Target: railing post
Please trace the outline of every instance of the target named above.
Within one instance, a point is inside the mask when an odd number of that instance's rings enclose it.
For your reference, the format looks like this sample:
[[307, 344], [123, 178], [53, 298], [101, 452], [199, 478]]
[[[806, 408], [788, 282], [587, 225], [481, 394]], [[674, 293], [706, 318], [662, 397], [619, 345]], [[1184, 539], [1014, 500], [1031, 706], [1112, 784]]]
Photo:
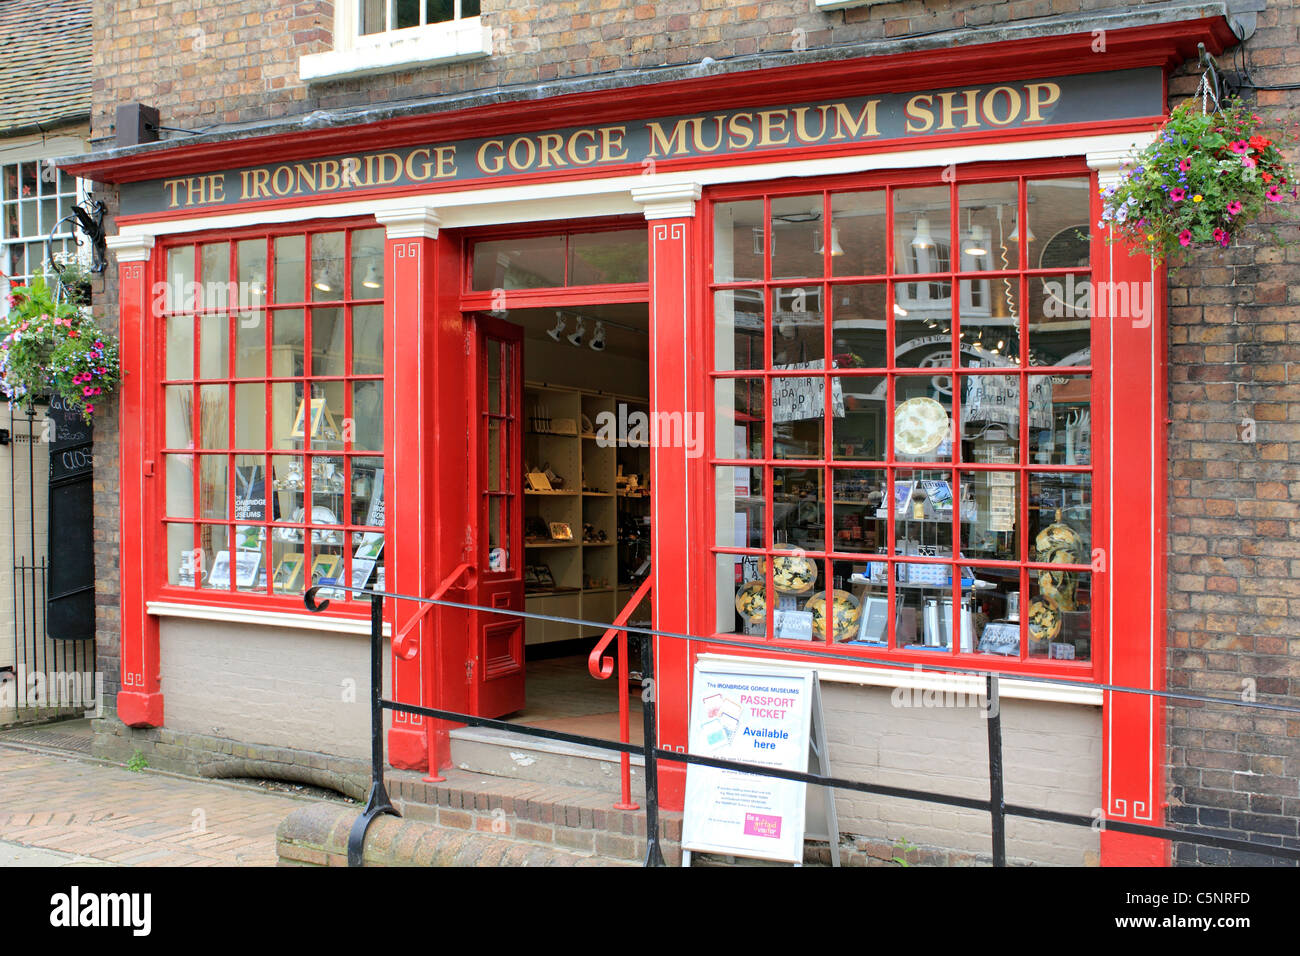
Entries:
[[371, 591], [371, 695], [371, 737], [372, 781], [365, 809], [353, 824], [348, 841], [348, 867], [359, 867], [363, 865], [365, 836], [371, 822], [377, 815], [386, 814], [400, 816], [392, 804], [383, 782], [384, 759], [383, 742], [382, 673], [383, 649], [383, 596]]
[[650, 692], [647, 699], [643, 699], [643, 713], [646, 809], [647, 848], [644, 866], [661, 867], [666, 865], [662, 855], [659, 840], [657, 777], [657, 737], [656, 704], [657, 688], [655, 683], [653, 647], [653, 636], [646, 634], [641, 636], [641, 658], [643, 678], [648, 679]]
[[1005, 826], [1005, 808], [998, 677], [989, 673], [986, 677], [986, 698], [984, 715], [987, 719], [988, 729], [991, 828], [993, 865], [999, 867], [1006, 867]]

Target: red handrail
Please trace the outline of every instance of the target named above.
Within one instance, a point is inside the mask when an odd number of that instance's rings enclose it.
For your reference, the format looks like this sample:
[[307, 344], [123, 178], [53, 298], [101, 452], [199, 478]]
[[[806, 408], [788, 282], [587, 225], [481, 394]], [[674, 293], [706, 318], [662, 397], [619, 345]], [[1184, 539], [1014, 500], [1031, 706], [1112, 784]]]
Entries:
[[[599, 680], [608, 679], [615, 672], [612, 658], [601, 656], [614, 639], [618, 637], [619, 679], [619, 711], [620, 743], [630, 743], [630, 703], [628, 690], [629, 668], [626, 625], [632, 614], [651, 590], [652, 577], [647, 577], [618, 614], [613, 622], [589, 654], [588, 667], [592, 676]], [[613, 806], [621, 810], [637, 810], [640, 806], [631, 800], [630, 756], [626, 751], [620, 754], [621, 774], [621, 800]]]
[[[437, 606], [431, 603], [424, 603], [419, 610], [404, 626], [393, 642], [393, 653], [402, 660], [411, 660], [418, 651], [418, 646], [412, 636], [413, 631], [430, 609]], [[448, 590], [458, 582], [460, 578], [468, 573], [470, 577], [469, 585], [473, 583], [473, 565], [463, 562], [447, 576], [428, 599], [430, 601], [442, 600]]]

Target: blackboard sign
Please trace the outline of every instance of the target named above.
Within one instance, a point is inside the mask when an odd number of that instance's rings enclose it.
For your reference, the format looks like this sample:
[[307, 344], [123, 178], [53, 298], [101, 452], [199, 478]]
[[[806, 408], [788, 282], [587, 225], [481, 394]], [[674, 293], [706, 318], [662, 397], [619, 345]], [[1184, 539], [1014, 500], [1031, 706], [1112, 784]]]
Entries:
[[94, 605], [93, 506], [92, 492], [93, 470], [93, 429], [81, 418], [81, 410], [67, 408], [60, 396], [53, 396], [47, 414], [51, 421], [48, 511], [49, 565], [47, 584], [47, 634], [57, 640], [93, 640], [95, 626]]

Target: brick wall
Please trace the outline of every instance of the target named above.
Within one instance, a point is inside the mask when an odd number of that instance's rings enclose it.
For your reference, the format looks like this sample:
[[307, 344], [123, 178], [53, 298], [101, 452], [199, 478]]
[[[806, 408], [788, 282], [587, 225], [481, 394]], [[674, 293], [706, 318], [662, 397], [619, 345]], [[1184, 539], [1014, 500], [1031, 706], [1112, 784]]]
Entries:
[[164, 126], [193, 129], [212, 124], [262, 120], [294, 113], [536, 83], [603, 72], [686, 64], [765, 52], [783, 52], [1007, 22], [1073, 11], [1121, 7], [1115, 0], [1023, 0], [991, 3], [974, 0], [910, 0], [828, 12], [816, 10], [811, 0], [769, 0], [745, 4], [736, 0], [672, 0], [640, 4], [623, 0], [482, 0], [483, 21], [493, 34], [493, 57], [371, 78], [337, 81], [307, 87], [298, 80], [298, 56], [332, 49], [333, 4], [319, 0], [140, 0], [125, 11], [109, 0], [96, 0], [97, 65], [91, 120], [96, 141], [110, 137], [117, 104], [141, 100], [160, 109]]
[[[1300, 251], [1294, 222], [1276, 221], [1281, 247], [1260, 227], [1225, 251], [1199, 253], [1169, 274], [1169, 419], [1168, 661], [1170, 687], [1209, 695], [1249, 697], [1295, 705], [1300, 697]], [[1300, 718], [1251, 708], [1173, 703], [1168, 710], [1170, 820], [1199, 827], [1264, 844], [1300, 846]], [[1248, 45], [1257, 85], [1293, 83], [1300, 63], [1295, 39], [1300, 20], [1294, 5], [1271, 3]], [[1272, 857], [1178, 844], [1174, 853], [1178, 863], [1277, 864]], [[1254, 102], [1270, 116], [1283, 116], [1299, 102], [1296, 91], [1259, 91]], [[1173, 102], [1193, 92], [1197, 77], [1185, 75], [1170, 85]]]

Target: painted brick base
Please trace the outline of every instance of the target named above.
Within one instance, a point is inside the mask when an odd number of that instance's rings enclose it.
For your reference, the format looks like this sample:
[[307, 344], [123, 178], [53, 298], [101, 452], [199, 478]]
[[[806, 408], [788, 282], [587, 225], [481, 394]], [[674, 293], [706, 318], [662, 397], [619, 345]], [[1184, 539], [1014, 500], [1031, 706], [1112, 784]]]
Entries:
[[94, 756], [126, 764], [138, 751], [152, 768], [207, 778], [254, 777], [308, 784], [334, 790], [355, 799], [364, 799], [368, 790], [369, 770], [366, 764], [356, 760], [299, 750], [250, 744], [211, 735], [181, 734], [165, 728], [130, 728], [115, 718], [95, 719]]

